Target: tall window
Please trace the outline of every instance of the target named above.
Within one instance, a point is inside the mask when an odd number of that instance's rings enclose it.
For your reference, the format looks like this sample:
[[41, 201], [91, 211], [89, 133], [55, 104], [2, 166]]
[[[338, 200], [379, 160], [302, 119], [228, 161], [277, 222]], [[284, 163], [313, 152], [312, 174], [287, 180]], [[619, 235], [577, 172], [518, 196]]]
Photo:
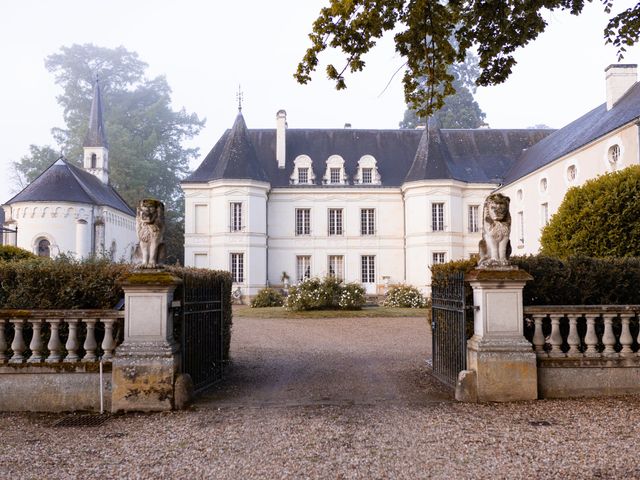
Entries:
[[432, 203], [432, 231], [444, 231], [444, 203]]
[[299, 168], [298, 169], [298, 183], [301, 184], [306, 184], [308, 183], [309, 175], [309, 168], [307, 167], [301, 167]]
[[371, 255], [362, 255], [361, 258], [361, 279], [362, 283], [375, 283], [375, 256]]
[[549, 222], [549, 220], [548, 203], [542, 203], [540, 208], [541, 222], [541, 226], [546, 226]]
[[343, 213], [342, 209], [329, 209], [329, 213], [328, 218], [329, 226], [328, 230], [329, 235], [343, 235]]
[[365, 184], [371, 184], [373, 180], [373, 168], [363, 168], [362, 171], [362, 183]]
[[523, 211], [521, 211], [517, 213], [518, 221], [518, 233], [519, 241], [522, 245], [524, 242], [524, 216]]
[[375, 235], [375, 209], [361, 209], [361, 235]]
[[296, 235], [310, 235], [310, 209], [296, 209], [296, 222], [295, 227]]
[[97, 155], [94, 153], [92, 153], [91, 156], [91, 168], [96, 168], [97, 164]]
[[468, 212], [468, 229], [470, 233], [475, 233], [479, 231], [479, 205], [470, 205]]
[[341, 183], [341, 168], [330, 168], [330, 183], [334, 184], [338, 184]]
[[231, 271], [233, 282], [238, 283], [244, 283], [244, 253], [231, 253]]
[[311, 256], [296, 256], [296, 278], [298, 283], [302, 281], [311, 277]]
[[432, 264], [440, 264], [445, 263], [446, 259], [446, 253], [444, 252], [432, 252]]
[[242, 231], [242, 202], [231, 202], [230, 205], [230, 232]]
[[328, 257], [328, 270], [329, 276], [334, 277], [339, 280], [344, 280], [344, 256], [333, 255]]

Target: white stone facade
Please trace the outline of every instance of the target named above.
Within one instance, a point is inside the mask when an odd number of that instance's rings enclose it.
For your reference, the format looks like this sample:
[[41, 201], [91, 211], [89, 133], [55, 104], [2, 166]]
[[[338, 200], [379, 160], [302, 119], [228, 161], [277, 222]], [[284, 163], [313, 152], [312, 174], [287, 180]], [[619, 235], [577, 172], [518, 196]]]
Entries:
[[[234, 254], [242, 254], [242, 275], [234, 285], [245, 295], [252, 296], [267, 285], [281, 286], [284, 271], [295, 284], [299, 279], [301, 262], [310, 267], [304, 274], [322, 277], [331, 272], [350, 282], [363, 283], [369, 294], [383, 293], [387, 284], [406, 283], [415, 285], [426, 292], [430, 284], [430, 265], [434, 262], [468, 257], [478, 252], [478, 242], [481, 237], [477, 222], [470, 232], [469, 207], [479, 207], [496, 185], [467, 185], [461, 182], [446, 181], [414, 182], [401, 188], [355, 188], [343, 187], [315, 189], [290, 187], [270, 189], [267, 183], [220, 180], [206, 184], [185, 184], [185, 265], [236, 271], [238, 266], [232, 264]], [[432, 231], [432, 203], [443, 203], [444, 219], [442, 230]], [[231, 221], [233, 205], [242, 204], [242, 218], [240, 228], [235, 231]], [[330, 210], [341, 210], [341, 232], [330, 228]]]

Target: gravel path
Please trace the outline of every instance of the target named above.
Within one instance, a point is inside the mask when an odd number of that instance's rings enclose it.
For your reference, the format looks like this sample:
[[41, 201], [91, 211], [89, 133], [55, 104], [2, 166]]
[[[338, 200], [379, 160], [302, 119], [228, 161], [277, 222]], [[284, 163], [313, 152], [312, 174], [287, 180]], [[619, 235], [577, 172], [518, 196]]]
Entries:
[[423, 364], [427, 334], [419, 319], [369, 320], [317, 320], [291, 321], [238, 319], [234, 328], [233, 366], [227, 381], [187, 411], [162, 414], [114, 416], [97, 428], [55, 428], [52, 424], [62, 416], [34, 414], [0, 414], [0, 478], [154, 478], [277, 479], [284, 478], [355, 479], [578, 478], [640, 478], [640, 459], [637, 453], [640, 436], [640, 397], [470, 405], [455, 403], [426, 376]]

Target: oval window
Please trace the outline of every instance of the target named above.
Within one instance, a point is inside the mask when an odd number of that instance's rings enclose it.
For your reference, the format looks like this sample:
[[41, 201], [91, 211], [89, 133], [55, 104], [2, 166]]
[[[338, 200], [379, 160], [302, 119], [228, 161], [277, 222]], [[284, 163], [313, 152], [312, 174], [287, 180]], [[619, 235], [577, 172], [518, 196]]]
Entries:
[[548, 187], [548, 183], [547, 178], [544, 178], [540, 180], [540, 191], [542, 192], [546, 192]]
[[614, 165], [618, 164], [618, 163], [620, 159], [620, 155], [621, 153], [619, 145], [615, 144], [616, 145], [611, 146], [608, 151], [608, 159], [611, 164]]
[[577, 173], [577, 169], [575, 165], [572, 165], [567, 168], [567, 178], [570, 182], [571, 181], [575, 180]]

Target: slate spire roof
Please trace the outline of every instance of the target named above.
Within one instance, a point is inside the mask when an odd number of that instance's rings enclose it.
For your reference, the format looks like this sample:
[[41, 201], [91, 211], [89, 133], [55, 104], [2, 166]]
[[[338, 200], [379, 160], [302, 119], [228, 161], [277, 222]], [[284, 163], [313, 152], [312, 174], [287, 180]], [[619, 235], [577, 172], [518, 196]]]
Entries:
[[6, 205], [21, 202], [67, 202], [82, 203], [100, 206], [109, 206], [128, 215], [135, 216], [134, 212], [112, 187], [101, 182], [98, 178], [82, 169], [69, 163], [61, 156], [57, 161], [50, 166], [39, 176], [19, 193], [8, 201]]
[[89, 127], [82, 147], [101, 147], [108, 148], [108, 144], [103, 121], [103, 111], [101, 93], [98, 78], [96, 76], [89, 120]]
[[269, 181], [264, 169], [258, 159], [255, 148], [252, 142], [242, 114], [239, 110], [232, 128], [226, 131], [205, 159], [201, 165], [188, 180], [200, 177], [204, 180], [208, 181], [220, 179], [245, 179], [268, 182]]

